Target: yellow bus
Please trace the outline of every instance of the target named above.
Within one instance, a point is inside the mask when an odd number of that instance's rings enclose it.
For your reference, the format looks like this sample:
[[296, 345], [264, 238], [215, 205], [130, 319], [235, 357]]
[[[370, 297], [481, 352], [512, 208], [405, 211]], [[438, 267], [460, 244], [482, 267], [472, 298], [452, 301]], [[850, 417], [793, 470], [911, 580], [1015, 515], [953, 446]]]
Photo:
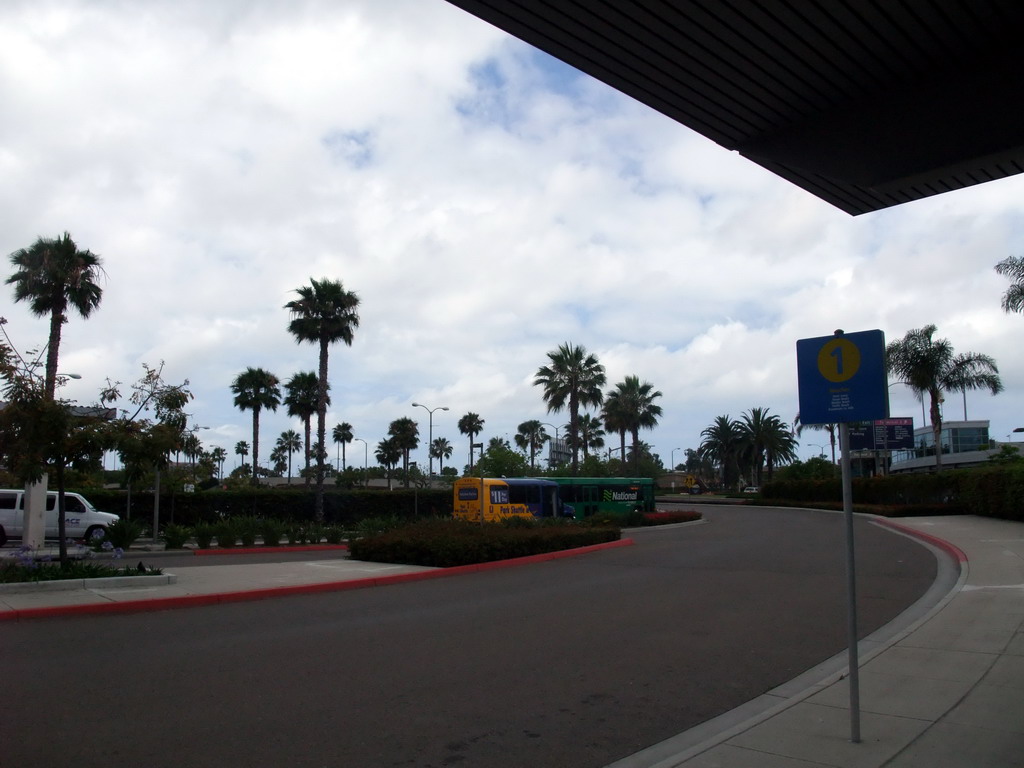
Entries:
[[548, 517], [574, 517], [574, 510], [561, 501], [558, 484], [549, 480], [538, 478], [483, 478], [466, 477], [456, 480], [454, 486], [454, 518], [477, 522], [492, 522], [511, 517], [519, 517], [528, 519]]

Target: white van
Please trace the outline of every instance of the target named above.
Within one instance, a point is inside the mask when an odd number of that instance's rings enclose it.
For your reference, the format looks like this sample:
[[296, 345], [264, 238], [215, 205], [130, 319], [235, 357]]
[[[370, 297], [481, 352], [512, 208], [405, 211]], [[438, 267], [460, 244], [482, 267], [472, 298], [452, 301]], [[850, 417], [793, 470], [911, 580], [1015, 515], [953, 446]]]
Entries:
[[[82, 538], [89, 539], [96, 530], [104, 530], [110, 524], [119, 519], [117, 515], [98, 511], [81, 494], [65, 492], [65, 515], [66, 537], [77, 539]], [[0, 546], [4, 545], [9, 538], [21, 538], [23, 531], [24, 510], [24, 489], [0, 489]], [[45, 538], [58, 538], [57, 491], [49, 490], [47, 496], [45, 522]]]

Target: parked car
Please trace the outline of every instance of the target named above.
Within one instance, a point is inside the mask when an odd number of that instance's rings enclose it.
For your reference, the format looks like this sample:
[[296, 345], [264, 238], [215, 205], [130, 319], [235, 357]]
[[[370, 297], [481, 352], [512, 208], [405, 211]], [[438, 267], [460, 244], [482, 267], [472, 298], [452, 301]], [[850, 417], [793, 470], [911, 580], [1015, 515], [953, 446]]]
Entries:
[[743, 493], [758, 494], [760, 489], [756, 486], [748, 486], [743, 489]]
[[[119, 519], [118, 515], [99, 511], [84, 497], [77, 493], [65, 492], [65, 518], [66, 534], [68, 538], [89, 539], [98, 530], [105, 530], [107, 526]], [[24, 509], [24, 489], [0, 489], [0, 547], [10, 539], [20, 539], [23, 533]], [[49, 538], [58, 538], [57, 500], [57, 491], [47, 491], [44, 537]]]

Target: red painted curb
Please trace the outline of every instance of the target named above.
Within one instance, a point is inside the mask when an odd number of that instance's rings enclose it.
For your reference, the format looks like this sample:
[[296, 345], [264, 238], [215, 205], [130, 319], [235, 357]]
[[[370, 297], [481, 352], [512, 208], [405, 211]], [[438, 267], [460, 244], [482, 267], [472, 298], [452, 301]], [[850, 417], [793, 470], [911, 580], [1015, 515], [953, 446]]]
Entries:
[[621, 539], [613, 542], [506, 560], [447, 568], [429, 571], [333, 582], [265, 588], [245, 591], [186, 596], [72, 606], [57, 606], [0, 612], [0, 622], [59, 617], [134, 613], [259, 600], [294, 595], [326, 593], [446, 577], [507, 567], [513, 567], [575, 556], [603, 550], [633, 545], [633, 539]]
[[874, 520], [880, 524], [926, 541], [946, 551], [960, 563], [964, 563], [968, 562], [968, 557], [960, 548], [949, 542], [935, 536], [907, 526], [896, 523], [887, 518], [878, 517]]
[[316, 551], [347, 550], [349, 545], [341, 544], [318, 544], [316, 545], [294, 545], [267, 547], [266, 546], [245, 548], [241, 547], [199, 549], [192, 550], [193, 555], [198, 556], [257, 554], [289, 552], [305, 552]]

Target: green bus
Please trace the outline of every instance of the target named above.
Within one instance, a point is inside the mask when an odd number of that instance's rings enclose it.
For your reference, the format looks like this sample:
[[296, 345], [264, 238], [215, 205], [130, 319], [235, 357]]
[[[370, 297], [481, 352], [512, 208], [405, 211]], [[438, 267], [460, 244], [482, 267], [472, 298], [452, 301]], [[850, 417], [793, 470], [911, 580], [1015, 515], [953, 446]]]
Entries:
[[554, 477], [549, 479], [559, 484], [561, 501], [574, 507], [576, 519], [582, 519], [597, 514], [610, 514], [623, 516], [634, 511], [640, 511], [646, 513], [655, 511], [654, 492], [654, 481], [650, 478], [600, 478]]

